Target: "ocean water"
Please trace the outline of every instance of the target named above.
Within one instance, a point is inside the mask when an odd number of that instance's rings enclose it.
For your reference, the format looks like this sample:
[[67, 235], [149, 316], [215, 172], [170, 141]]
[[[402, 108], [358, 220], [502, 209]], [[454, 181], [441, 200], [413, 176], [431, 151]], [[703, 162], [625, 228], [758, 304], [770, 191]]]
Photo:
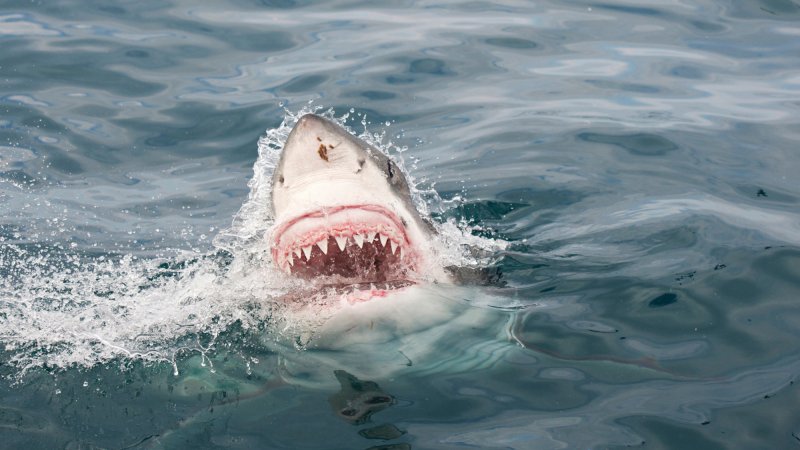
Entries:
[[[6, 0], [0, 6], [0, 439], [4, 448], [567, 449], [719, 449], [790, 448], [800, 447], [800, 155], [800, 5], [792, 0], [627, 2], [479, 1], [310, 2], [306, 1], [40, 2]], [[416, 186], [416, 202], [441, 230], [436, 240], [452, 250], [440, 262], [502, 271], [501, 281], [486, 285], [420, 285], [373, 304], [366, 311], [292, 308], [280, 300], [305, 288], [272, 268], [268, 252], [270, 175], [283, 139], [301, 112], [327, 113], [402, 163]]]

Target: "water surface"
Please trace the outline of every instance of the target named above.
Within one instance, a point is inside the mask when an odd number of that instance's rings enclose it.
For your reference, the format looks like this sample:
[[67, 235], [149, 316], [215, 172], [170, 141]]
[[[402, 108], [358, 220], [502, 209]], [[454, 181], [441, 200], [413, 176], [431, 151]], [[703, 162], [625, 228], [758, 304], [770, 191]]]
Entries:
[[[329, 2], [231, 0], [204, 5], [188, 2], [4, 2], [0, 9], [0, 166], [0, 434], [10, 448], [365, 448], [386, 443], [400, 448], [789, 448], [800, 444], [797, 374], [800, 369], [800, 209], [798, 114], [800, 110], [800, 6], [787, 0], [667, 2]], [[270, 225], [267, 180], [276, 149], [294, 113], [328, 108], [404, 163], [418, 187], [418, 201], [442, 226], [442, 238], [457, 249], [467, 244], [489, 251], [480, 264], [503, 271], [505, 286], [425, 287], [415, 295], [452, 320], [353, 351], [313, 352], [290, 345], [302, 332], [271, 301], [295, 288], [269, 266], [263, 235]], [[337, 414], [337, 392], [355, 400], [357, 388], [341, 389], [338, 369], [394, 400], [356, 425]]]

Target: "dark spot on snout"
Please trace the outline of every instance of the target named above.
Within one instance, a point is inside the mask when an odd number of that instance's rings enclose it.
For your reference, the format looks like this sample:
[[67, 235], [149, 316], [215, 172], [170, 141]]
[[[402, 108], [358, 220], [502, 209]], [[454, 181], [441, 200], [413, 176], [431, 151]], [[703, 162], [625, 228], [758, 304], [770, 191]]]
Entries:
[[316, 139], [320, 142], [322, 142], [322, 139], [320, 137], [316, 137]]
[[327, 153], [328, 149], [326, 148], [324, 144], [320, 144], [318, 151], [320, 158], [327, 162], [328, 160], [328, 155]]

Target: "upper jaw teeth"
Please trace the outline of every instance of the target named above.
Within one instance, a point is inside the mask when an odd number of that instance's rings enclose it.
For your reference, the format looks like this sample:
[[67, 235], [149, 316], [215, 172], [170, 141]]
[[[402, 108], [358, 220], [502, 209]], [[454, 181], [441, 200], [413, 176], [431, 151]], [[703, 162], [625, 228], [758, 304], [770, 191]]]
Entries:
[[336, 236], [335, 239], [337, 243], [337, 245], [340, 250], [340, 251], [344, 251], [345, 247], [347, 244], [347, 237], [343, 236]]
[[[335, 239], [337, 246], [340, 251], [344, 252], [348, 245], [354, 244], [363, 249], [364, 243], [374, 243], [377, 249], [383, 247], [386, 253], [396, 254], [399, 247], [400, 251], [399, 256], [403, 258], [405, 254], [403, 246], [395, 239], [390, 238], [387, 234], [383, 234], [376, 231], [366, 231], [368, 232], [355, 233], [351, 235], [333, 234], [318, 241], [312, 244], [302, 245], [294, 244], [288, 249], [284, 255], [283, 260], [280, 264], [286, 272], [291, 273], [292, 268], [296, 264], [296, 260], [309, 261], [314, 254], [318, 251], [327, 256], [329, 249], [329, 244], [328, 240], [331, 236]], [[378, 241], [374, 241], [377, 236]]]

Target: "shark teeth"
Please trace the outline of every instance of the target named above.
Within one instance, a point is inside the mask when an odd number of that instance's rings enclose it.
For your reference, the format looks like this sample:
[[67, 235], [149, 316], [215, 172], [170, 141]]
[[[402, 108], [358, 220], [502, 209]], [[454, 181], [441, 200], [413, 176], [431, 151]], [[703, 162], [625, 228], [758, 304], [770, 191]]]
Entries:
[[323, 252], [323, 254], [327, 255], [328, 251], [328, 239], [326, 238], [316, 243], [317, 247]]
[[345, 247], [347, 243], [347, 237], [343, 236], [336, 236], [335, 239], [337, 243], [337, 245], [340, 250], [340, 251], [344, 251]]
[[[386, 254], [397, 255], [398, 259], [407, 263], [413, 263], [416, 254], [411, 247], [406, 248], [406, 241], [404, 236], [394, 230], [375, 227], [371, 229], [364, 227], [349, 227], [349, 229], [339, 230], [330, 230], [325, 234], [315, 234], [306, 239], [297, 241], [284, 251], [283, 256], [277, 262], [278, 266], [286, 273], [298, 272], [305, 273], [307, 266], [321, 267], [332, 264], [336, 264], [336, 261], [326, 259], [323, 255], [329, 255], [332, 245], [329, 240], [333, 238], [336, 243], [334, 247], [343, 253], [349, 253], [347, 247], [353, 245], [366, 252], [365, 255], [372, 255], [374, 251], [382, 252]], [[316, 246], [322, 254], [317, 255], [314, 251]], [[316, 255], [313, 264], [311, 260], [313, 255]], [[351, 248], [350, 252], [355, 252], [356, 248]], [[356, 257], [356, 252], [351, 255]]]

